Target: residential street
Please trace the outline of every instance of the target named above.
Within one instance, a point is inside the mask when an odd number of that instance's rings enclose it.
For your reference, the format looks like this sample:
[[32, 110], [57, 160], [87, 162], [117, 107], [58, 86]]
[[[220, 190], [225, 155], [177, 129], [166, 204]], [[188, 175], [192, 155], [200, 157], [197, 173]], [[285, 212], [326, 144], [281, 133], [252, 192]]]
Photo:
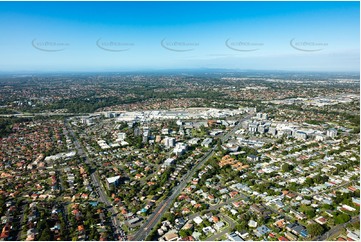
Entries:
[[[90, 176], [92, 180], [92, 182], [99, 196], [99, 200], [104, 203], [112, 214], [116, 214], [117, 212], [108, 198], [104, 189], [104, 188], [99, 180], [99, 178], [96, 174], [96, 172], [92, 172]], [[75, 148], [77, 149], [78, 155], [82, 158], [84, 158], [86, 164], [91, 165], [91, 163], [86, 153], [83, 149], [79, 142], [70, 125], [66, 119], [65, 124], [68, 130], [74, 141]], [[115, 233], [115, 238], [117, 238], [121, 231], [121, 224], [119, 220], [114, 216], [111, 220]]]
[[355, 216], [357, 217], [354, 217], [349, 221], [347, 223], [336, 225], [338, 226], [333, 227], [333, 228], [322, 235], [312, 240], [319, 241], [324, 241], [338, 233], [341, 229], [346, 228], [347, 225], [355, 222], [360, 221], [360, 216]]
[[234, 229], [235, 225], [234, 221], [229, 217], [226, 215], [221, 215], [219, 216], [223, 219], [222, 220], [226, 221], [229, 226], [220, 232], [221, 233], [215, 232], [217, 233], [206, 240], [208, 241], [214, 241], [220, 238], [226, 234], [227, 233], [229, 233]]

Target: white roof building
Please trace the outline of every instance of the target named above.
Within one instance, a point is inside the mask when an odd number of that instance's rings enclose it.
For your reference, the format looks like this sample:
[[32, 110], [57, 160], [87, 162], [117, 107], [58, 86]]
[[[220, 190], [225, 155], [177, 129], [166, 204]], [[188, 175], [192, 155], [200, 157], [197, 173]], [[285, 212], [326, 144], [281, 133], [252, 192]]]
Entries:
[[113, 176], [115, 177], [106, 178], [107, 182], [110, 184], [117, 182], [120, 178], [120, 176]]
[[196, 217], [192, 220], [198, 225], [202, 223], [203, 221], [203, 219], [199, 216]]

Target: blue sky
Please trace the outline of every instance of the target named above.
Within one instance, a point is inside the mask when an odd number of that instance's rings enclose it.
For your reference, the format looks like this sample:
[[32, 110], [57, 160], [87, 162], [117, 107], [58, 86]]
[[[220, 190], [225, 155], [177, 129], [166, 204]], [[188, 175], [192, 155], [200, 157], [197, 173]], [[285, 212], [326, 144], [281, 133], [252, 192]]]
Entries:
[[360, 59], [360, 43], [359, 2], [0, 2], [0, 71], [108, 71], [193, 68], [218, 68], [268, 70], [323, 71], [359, 71]]

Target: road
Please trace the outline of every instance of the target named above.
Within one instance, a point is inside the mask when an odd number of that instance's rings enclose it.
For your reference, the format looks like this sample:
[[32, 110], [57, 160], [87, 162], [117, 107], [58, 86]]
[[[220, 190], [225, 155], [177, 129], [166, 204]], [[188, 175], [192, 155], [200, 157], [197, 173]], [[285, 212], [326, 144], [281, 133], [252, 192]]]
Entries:
[[324, 241], [338, 233], [340, 230], [346, 228], [347, 225], [355, 222], [360, 221], [360, 216], [355, 216], [357, 217], [354, 217], [349, 221], [343, 224], [340, 224], [334, 227], [333, 228], [322, 235], [317, 237], [314, 239], [311, 240], [316, 241]]
[[[229, 199], [225, 202], [220, 203], [209, 207], [207, 210], [202, 210], [208, 212], [213, 210], [217, 211], [218, 210], [225, 205], [228, 205], [234, 202], [247, 199], [249, 198], [247, 197], [242, 194], [239, 195], [233, 198]], [[196, 212], [198, 213], [194, 213], [189, 216], [188, 217], [189, 220], [191, 220], [198, 216], [202, 212]]]
[[333, 186], [328, 189], [315, 193], [313, 193], [309, 195], [306, 196], [313, 196], [321, 194], [324, 194], [328, 192], [332, 191], [336, 189], [338, 189], [345, 186], [351, 185], [357, 182], [355, 181], [350, 181], [339, 185]]
[[19, 217], [20, 218], [19, 221], [19, 231], [17, 235], [17, 239], [15, 240], [20, 241], [21, 241], [22, 231], [23, 225], [24, 227], [26, 223], [25, 222], [27, 221], [24, 221], [25, 213], [24, 215], [25, 209], [25, 208], [27, 205], [26, 203], [21, 206], [21, 211]]
[[[94, 171], [90, 176], [92, 180], [92, 184], [94, 185], [99, 196], [99, 200], [104, 203], [112, 214], [113, 215], [117, 213], [111, 202], [106, 195], [105, 191], [98, 177]], [[91, 166], [91, 164], [87, 155], [84, 151], [78, 140], [71, 127], [67, 119], [64, 124], [72, 137], [74, 141], [74, 145], [77, 151], [79, 156], [84, 159], [85, 163]], [[115, 238], [116, 238], [122, 233], [124, 233], [121, 228], [121, 224], [119, 220], [115, 218], [117, 217], [116, 216], [112, 216], [111, 221], [113, 226], [115, 230]]]
[[[346, 228], [346, 226], [347, 224], [356, 222], [360, 220], [360, 216], [355, 216], [357, 217], [353, 217], [349, 222], [342, 224], [336, 226], [322, 235], [311, 240], [314, 241], [324, 241], [338, 233], [341, 229]], [[275, 213], [277, 213], [280, 215], [284, 216], [285, 219], [289, 221], [290, 221], [293, 219], [285, 213], [281, 212], [280, 211], [273, 208], [272, 207], [265, 204], [263, 204], [265, 208], [269, 209], [270, 210]], [[244, 194], [243, 195], [248, 198], [248, 196]], [[240, 194], [242, 194], [241, 192]]]
[[270, 210], [274, 213], [278, 214], [284, 217], [286, 220], [291, 221], [292, 219], [292, 217], [291, 217], [285, 213], [280, 210], [278, 210], [270, 206], [265, 204], [266, 203], [262, 203], [262, 205], [266, 208]]
[[41, 113], [25, 113], [7, 114], [0, 114], [0, 117], [7, 118], [17, 117], [21, 117], [25, 118], [27, 117], [44, 116], [77, 116], [81, 115], [85, 116], [90, 114], [88, 113], [81, 114], [77, 113], [60, 113], [48, 112], [45, 112]]
[[[140, 241], [145, 240], [145, 239], [153, 228], [155, 227], [162, 217], [164, 213], [168, 210], [173, 201], [177, 198], [180, 193], [186, 186], [191, 180], [196, 171], [203, 166], [205, 162], [209, 160], [213, 155], [217, 147], [215, 146], [205, 154], [200, 160], [197, 165], [192, 168], [188, 173], [182, 177], [186, 177], [181, 181], [179, 185], [172, 189], [172, 195], [167, 198], [158, 205], [158, 206], [136, 233], [131, 240]], [[235, 126], [227, 133], [220, 138], [222, 142], [226, 141], [240, 128], [241, 124], [244, 120], [249, 119], [252, 115], [247, 115]]]
[[225, 215], [220, 215], [220, 217], [223, 221], [227, 222], [229, 226], [228, 227], [223, 229], [222, 232], [216, 232], [216, 234], [206, 239], [206, 241], [215, 241], [215, 240], [220, 238], [226, 234], [227, 232], [231, 231], [235, 228], [235, 224], [233, 220], [227, 216]]
[[302, 196], [307, 196], [311, 197], [316, 196], [318, 195], [327, 193], [340, 188], [345, 186], [352, 185], [353, 185], [357, 182], [355, 181], [348, 181], [350, 182], [346, 182], [338, 185], [332, 186], [330, 188], [320, 191], [311, 193], [307, 194], [309, 193], [304, 194], [296, 192], [292, 192], [294, 193], [298, 196], [304, 197]]
[[154, 211], [149, 217], [147, 221], [141, 226], [137, 233], [133, 236], [132, 240], [140, 241], [145, 239], [149, 233], [156, 225], [159, 222], [163, 215], [169, 208], [172, 203], [178, 196], [183, 189], [184, 189], [188, 182], [190, 182], [196, 170], [202, 166], [207, 160], [213, 156], [215, 147], [209, 151], [202, 157], [200, 162], [195, 166], [194, 166], [192, 170], [185, 174], [186, 177], [179, 185], [172, 189], [172, 195], [167, 198], [159, 204], [157, 208]]

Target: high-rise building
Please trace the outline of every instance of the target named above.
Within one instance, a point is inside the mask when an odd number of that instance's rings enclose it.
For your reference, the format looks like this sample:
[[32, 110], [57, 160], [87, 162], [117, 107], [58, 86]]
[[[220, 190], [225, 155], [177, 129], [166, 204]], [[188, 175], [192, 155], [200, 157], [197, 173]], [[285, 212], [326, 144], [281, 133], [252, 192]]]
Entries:
[[277, 129], [274, 127], [269, 127], [269, 131], [268, 131], [271, 135], [275, 136], [277, 133]]
[[251, 123], [248, 125], [248, 129], [250, 133], [256, 133], [258, 129], [258, 123]]
[[187, 149], [187, 145], [184, 143], [180, 142], [178, 143], [177, 143], [173, 151], [173, 153], [174, 153], [178, 156], [179, 156], [185, 153]]
[[328, 130], [327, 130], [326, 134], [328, 137], [335, 138], [336, 137], [338, 133], [336, 129], [332, 128]]
[[260, 112], [256, 114], [256, 118], [259, 119], [263, 119], [267, 120], [268, 118], [268, 114], [266, 113], [262, 113]]
[[118, 138], [119, 140], [124, 141], [126, 138], [126, 133], [122, 132], [120, 133], [118, 133]]
[[167, 148], [174, 147], [175, 145], [175, 138], [170, 137], [166, 137], [164, 140], [164, 144]]
[[140, 136], [141, 134], [141, 130], [137, 127], [135, 128], [134, 129], [134, 136]]
[[306, 140], [307, 138], [307, 134], [304, 132], [300, 131], [296, 131], [295, 133], [294, 131], [294, 137], [299, 140]]

